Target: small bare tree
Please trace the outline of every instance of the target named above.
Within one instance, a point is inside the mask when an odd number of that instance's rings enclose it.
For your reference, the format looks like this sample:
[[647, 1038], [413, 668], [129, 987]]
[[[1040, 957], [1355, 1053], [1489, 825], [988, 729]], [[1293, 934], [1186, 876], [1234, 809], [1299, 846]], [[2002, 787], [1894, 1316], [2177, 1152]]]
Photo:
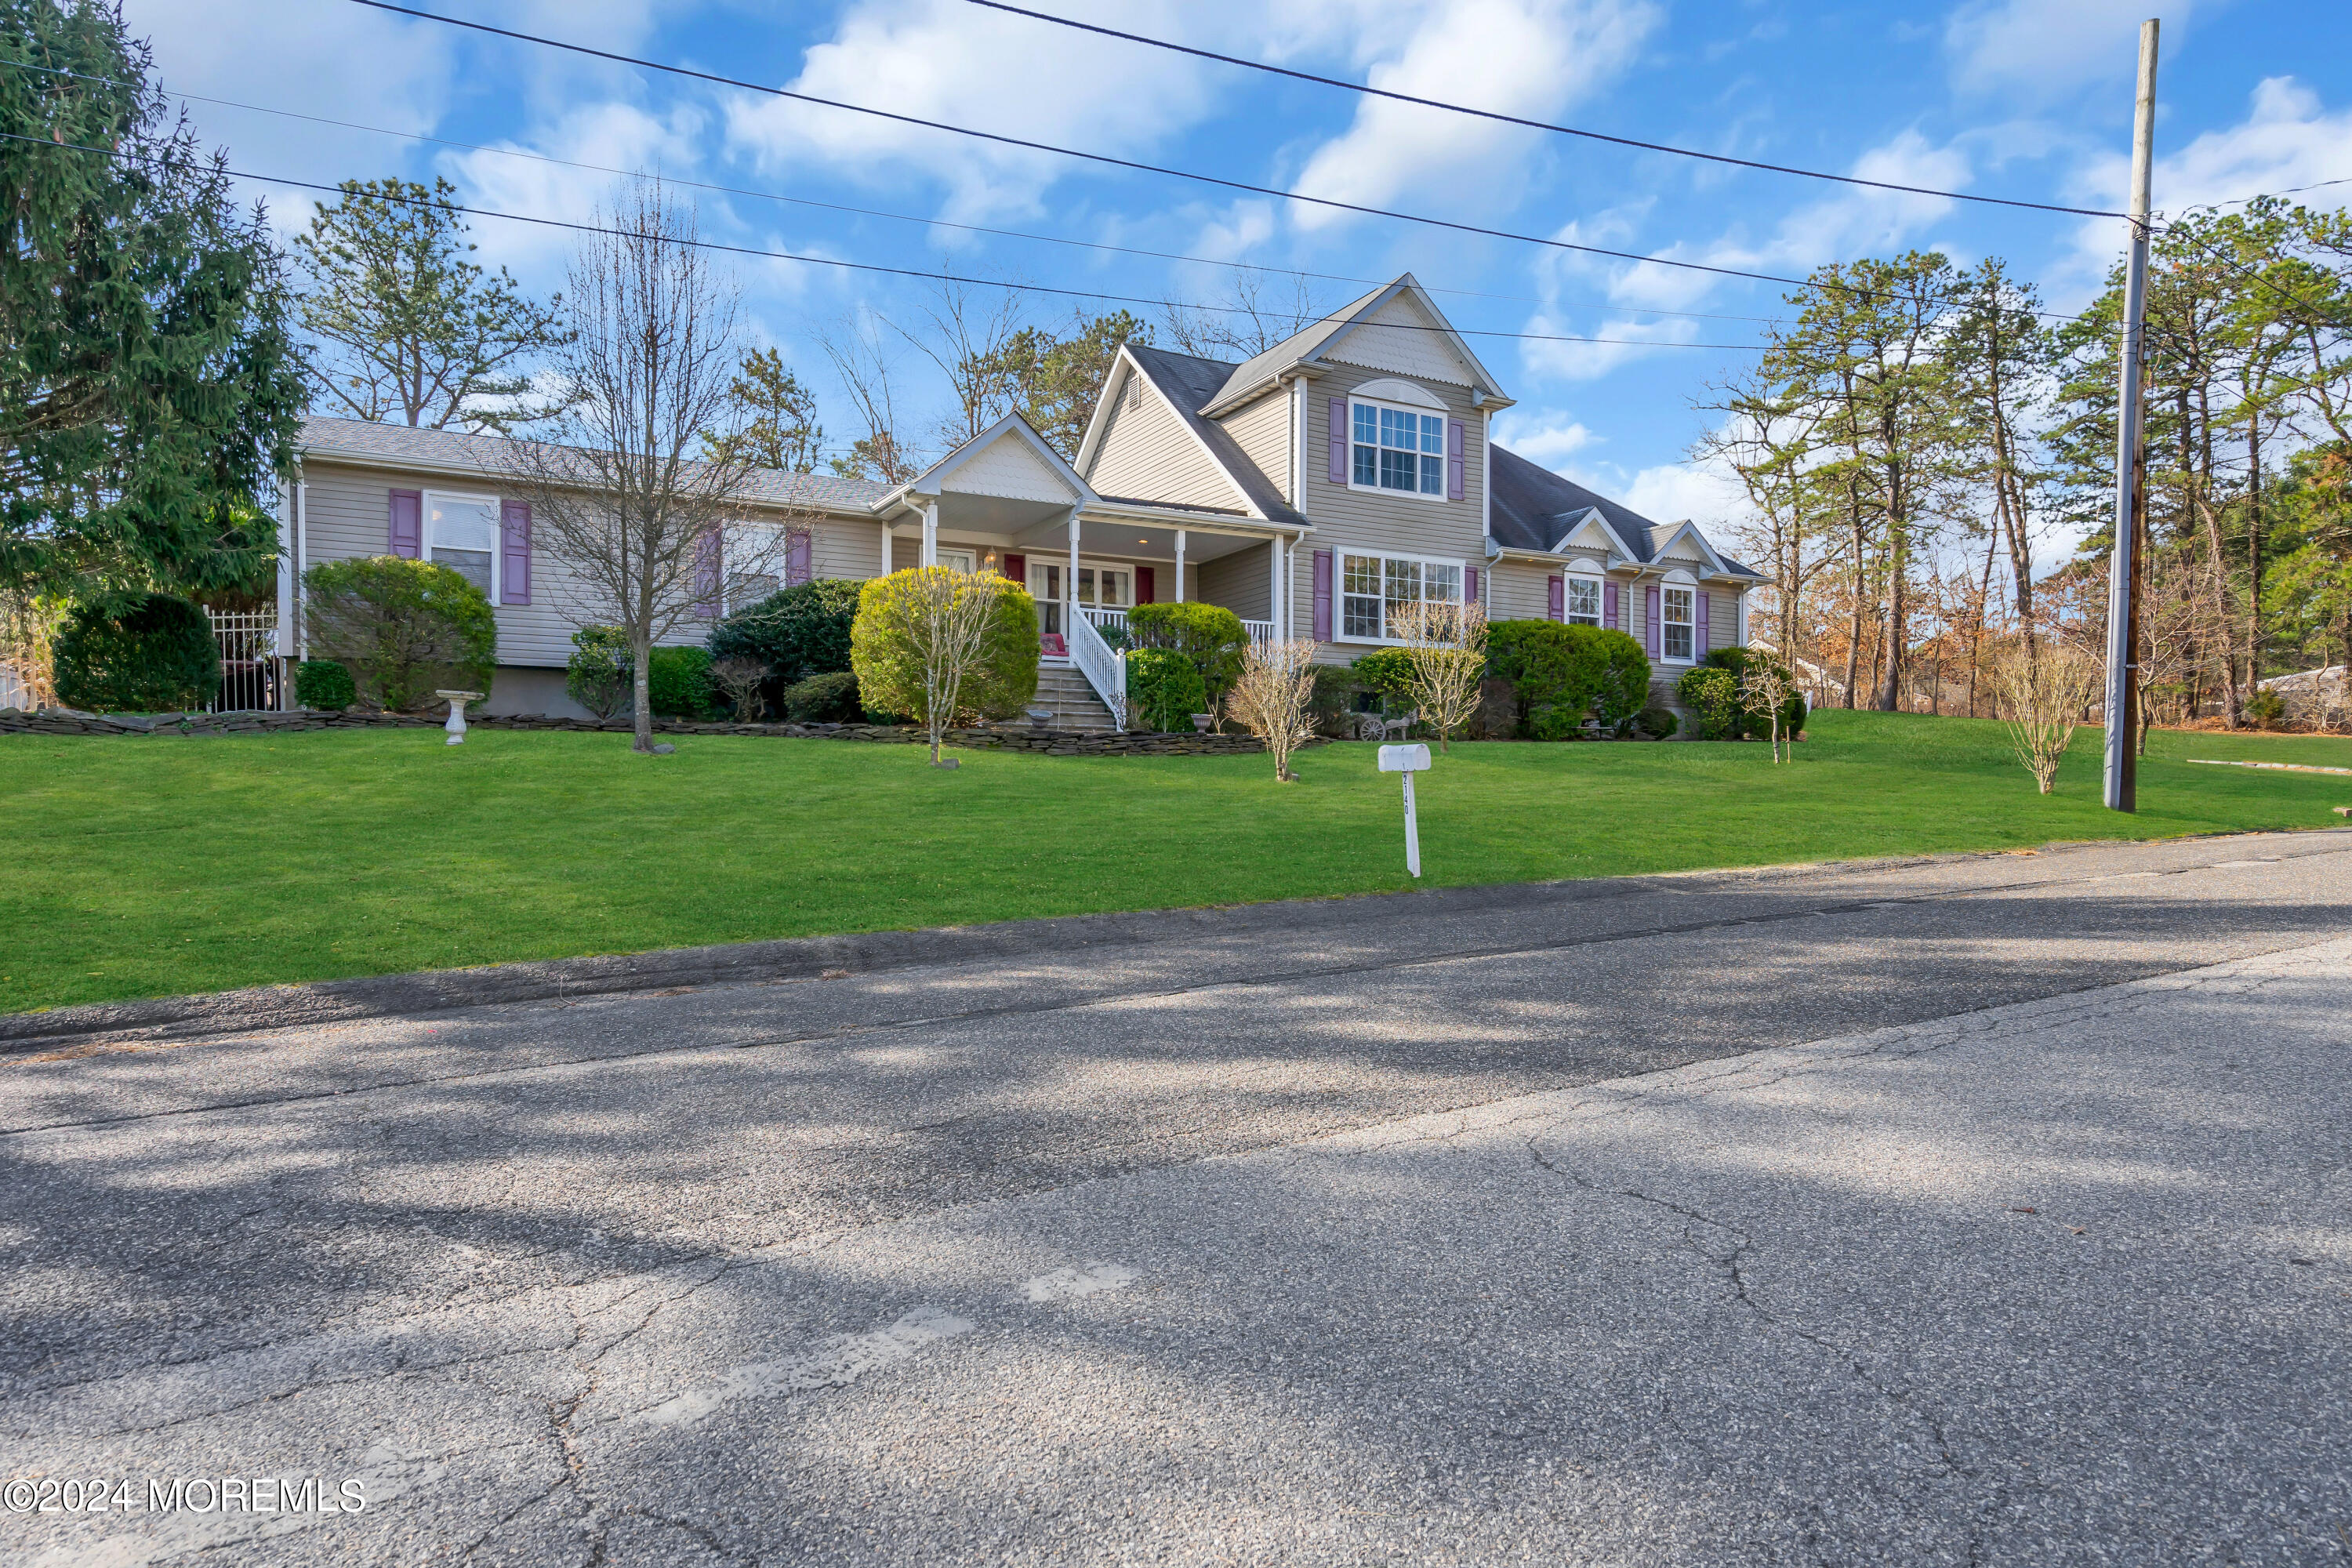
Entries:
[[709, 667], [709, 678], [728, 698], [736, 722], [757, 722], [764, 710], [763, 686], [771, 672], [765, 662], [745, 655], [733, 655], [715, 660]]
[[1314, 683], [1314, 658], [1318, 646], [1311, 638], [1252, 643], [1244, 653], [1242, 673], [1225, 700], [1228, 710], [1249, 733], [1261, 740], [1275, 761], [1279, 782], [1293, 782], [1297, 777], [1288, 767], [1288, 756], [1314, 732], [1310, 703]]
[[1794, 674], [1773, 661], [1751, 657], [1740, 678], [1739, 702], [1749, 714], [1767, 718], [1774, 764], [1783, 762], [1783, 724], [1788, 702], [1799, 689]]
[[2053, 637], [2038, 648], [2030, 643], [2014, 644], [2001, 654], [1992, 667], [1992, 686], [2020, 762], [2032, 773], [2042, 795], [2051, 794], [2057, 769], [2079, 721], [2098, 692], [2102, 679], [2099, 665], [2072, 643]]
[[920, 308], [928, 324], [912, 331], [896, 321], [887, 324], [939, 369], [947, 381], [956, 406], [936, 426], [935, 437], [941, 448], [953, 448], [979, 436], [1014, 406], [1020, 395], [1016, 357], [1011, 351], [1027, 308], [1018, 289], [1008, 287], [989, 301], [976, 297], [971, 288], [943, 278], [934, 287], [934, 300]]
[[850, 477], [869, 477], [895, 486], [916, 477], [923, 467], [919, 454], [903, 437], [895, 397], [897, 363], [875, 318], [845, 317], [832, 329], [816, 334], [816, 341], [831, 363], [866, 431], [855, 440], [848, 458], [832, 462], [835, 470]]
[[[616, 626], [629, 643], [634, 665], [635, 751], [652, 752], [648, 658], [653, 646], [690, 618], [714, 613], [729, 560], [739, 574], [781, 545], [775, 530], [744, 527], [738, 514], [752, 472], [750, 454], [727, 439], [740, 413], [730, 389], [741, 357], [737, 291], [698, 248], [695, 212], [673, 202], [658, 180], [644, 180], [624, 189], [586, 240], [570, 269], [568, 293], [573, 336], [554, 366], [577, 399], [562, 416], [555, 443], [511, 443], [503, 452], [509, 479], [532, 506], [532, 526], [542, 552], [563, 569], [554, 587], [577, 623]], [[705, 432], [717, 433], [719, 447], [705, 458]]]
[[992, 629], [1003, 595], [1014, 585], [993, 573], [965, 573], [938, 565], [899, 572], [868, 585], [853, 632], [853, 660], [861, 700], [871, 710], [910, 712], [925, 727], [933, 765], [940, 765], [943, 735], [964, 709], [978, 707], [966, 688], [982, 684]]
[[[1197, 357], [1247, 359], [1289, 338], [1318, 320], [1304, 274], [1234, 267], [1223, 303], [1214, 307], [1167, 305], [1163, 323], [1169, 342], [1181, 353]], [[1286, 280], [1287, 288], [1273, 281], [1277, 278]]]
[[1438, 731], [1442, 752], [1450, 752], [1450, 733], [1465, 726], [1477, 710], [1486, 663], [1486, 619], [1482, 605], [1423, 602], [1403, 606], [1400, 631], [1412, 672], [1408, 689], [1422, 721]]

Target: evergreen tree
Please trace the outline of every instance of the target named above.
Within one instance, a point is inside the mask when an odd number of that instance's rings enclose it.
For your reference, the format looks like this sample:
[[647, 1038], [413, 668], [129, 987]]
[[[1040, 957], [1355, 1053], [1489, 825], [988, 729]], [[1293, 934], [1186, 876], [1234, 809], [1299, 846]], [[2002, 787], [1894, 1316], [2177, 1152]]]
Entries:
[[704, 433], [705, 447], [715, 456], [740, 456], [755, 466], [801, 474], [812, 473], [823, 444], [824, 431], [817, 422], [815, 395], [797, 379], [773, 347], [747, 353], [729, 391], [739, 417], [738, 428], [724, 437]]
[[157, 588], [194, 594], [249, 580], [268, 568], [275, 532], [256, 502], [291, 458], [304, 395], [278, 260], [259, 212], [236, 209], [220, 156], [206, 157], [149, 79], [150, 50], [127, 37], [118, 7], [94, 0], [0, 0], [0, 183], [5, 183], [8, 236], [0, 251], [0, 591], [20, 595], [54, 592], [119, 605]]
[[492, 274], [467, 258], [476, 249], [452, 185], [437, 176], [432, 187], [394, 179], [343, 182], [335, 205], [317, 204], [310, 228], [293, 241], [303, 282], [299, 321], [311, 343], [310, 378], [321, 404], [355, 419], [438, 428], [455, 426], [502, 434], [559, 412], [562, 404], [535, 395], [534, 361], [565, 341], [560, 295], [543, 308], [526, 297], [504, 268]]

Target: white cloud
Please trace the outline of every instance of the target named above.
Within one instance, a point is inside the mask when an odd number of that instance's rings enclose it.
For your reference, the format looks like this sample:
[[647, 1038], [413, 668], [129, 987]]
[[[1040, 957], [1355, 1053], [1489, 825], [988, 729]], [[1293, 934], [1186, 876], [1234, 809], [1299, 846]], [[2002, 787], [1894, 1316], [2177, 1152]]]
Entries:
[[1551, 468], [1600, 440], [1584, 424], [1558, 415], [1539, 419], [1524, 416], [1515, 407], [1496, 423], [1495, 438], [1496, 442], [1529, 461]]
[[[584, 105], [539, 131], [525, 142], [505, 141], [492, 146], [554, 155], [580, 163], [676, 175], [693, 174], [707, 117], [696, 105], [678, 105], [664, 119], [622, 102], [604, 101]], [[608, 205], [621, 180], [594, 171], [483, 151], [445, 154], [441, 166], [469, 204], [523, 216], [583, 222], [593, 210]], [[475, 234], [485, 261], [507, 264], [534, 286], [552, 287], [577, 244], [578, 235], [561, 228], [485, 218], [475, 221]], [[680, 190], [677, 196], [700, 205], [705, 234], [728, 214], [709, 194]]]
[[[1356, 35], [1370, 86], [1530, 118], [1551, 118], [1622, 69], [1663, 17], [1646, 0], [1436, 0], [1413, 16], [1402, 5], [1385, 18], [1368, 17]], [[1546, 133], [1413, 105], [1370, 98], [1361, 100], [1350, 129], [1314, 152], [1291, 187], [1299, 194], [1361, 205], [1386, 205], [1410, 192], [1419, 205], [1443, 209], [1509, 205], [1517, 198], [1533, 153], [1549, 139]], [[1300, 227], [1312, 229], [1344, 220], [1348, 215], [1302, 205], [1292, 216]], [[1405, 41], [1391, 54], [1382, 46], [1402, 34]]]
[[[2329, 112], [2316, 93], [2288, 76], [2265, 79], [2252, 90], [2247, 117], [2234, 126], [2205, 132], [2176, 153], [2159, 155], [2152, 174], [2152, 197], [2159, 213], [2172, 213], [2352, 176], [2352, 107]], [[2097, 289], [2124, 245], [2124, 226], [2116, 220], [2093, 219], [2078, 227], [2074, 252], [2047, 281], [2053, 295], [2076, 296]], [[2074, 184], [2079, 195], [2092, 205], [2121, 210], [2128, 201], [2129, 158], [2112, 149], [2084, 166]], [[2345, 198], [2337, 193], [2315, 192], [2304, 200], [2334, 206]]]
[[[1727, 527], [1746, 517], [1749, 509], [1746, 495], [1737, 479], [1688, 461], [1643, 468], [1613, 494], [1633, 510], [1660, 522], [1694, 521], [1719, 543], [1727, 540]], [[1605, 486], [1580, 479], [1591, 488], [1612, 493]]]
[[[863, 0], [845, 16], [832, 38], [809, 49], [793, 90], [1035, 141], [1120, 155], [1132, 153], [1206, 113], [1210, 97], [1193, 63], [1171, 57], [1139, 62], [1135, 47], [948, 0]], [[949, 187], [943, 216], [959, 222], [1036, 212], [1045, 189], [1077, 164], [1065, 157], [782, 100], [739, 97], [728, 105], [729, 141], [764, 172], [781, 172], [814, 159], [870, 180], [939, 182]]]
[[2168, 0], [2151, 6], [2148, 0], [1977, 0], [1954, 11], [1947, 22], [1944, 43], [1955, 86], [1969, 91], [2007, 91], [2043, 98], [2102, 79], [2130, 80], [2137, 69], [2139, 25], [2153, 9], [2163, 23], [2163, 37], [2175, 46], [2193, 15], [2192, 0]]

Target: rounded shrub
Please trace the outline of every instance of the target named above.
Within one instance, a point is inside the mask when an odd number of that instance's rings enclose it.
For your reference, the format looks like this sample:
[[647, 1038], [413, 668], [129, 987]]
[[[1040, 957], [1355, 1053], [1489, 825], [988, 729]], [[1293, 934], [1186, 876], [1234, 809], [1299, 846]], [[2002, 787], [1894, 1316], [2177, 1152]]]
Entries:
[[649, 650], [647, 689], [649, 710], [656, 715], [701, 721], [712, 718], [716, 710], [715, 695], [709, 673], [713, 657], [706, 647], [660, 647]]
[[1145, 647], [1129, 650], [1126, 659], [1130, 717], [1150, 730], [1164, 732], [1192, 730], [1192, 714], [1208, 710], [1205, 685], [1192, 661], [1176, 649]]
[[1634, 720], [1634, 726], [1639, 731], [1654, 740], [1666, 740], [1675, 734], [1679, 727], [1679, 719], [1671, 710], [1661, 706], [1653, 705], [1640, 710]]
[[1696, 719], [1700, 739], [1715, 741], [1736, 739], [1741, 716], [1739, 679], [1727, 668], [1702, 667], [1690, 669], [1677, 679], [1675, 689], [1676, 696]]
[[70, 611], [52, 646], [53, 679], [59, 702], [68, 707], [88, 710], [133, 712], [179, 711], [201, 708], [217, 693], [221, 678], [216, 639], [204, 610], [184, 598], [152, 593], [111, 613], [93, 605]]
[[1583, 732], [1584, 710], [1563, 704], [1548, 704], [1531, 709], [1527, 721], [1527, 730], [1532, 739], [1542, 742], [1559, 742], [1576, 739]]
[[1583, 625], [1538, 620], [1509, 620], [1494, 623], [1488, 630], [1488, 677], [1511, 683], [1524, 729], [1532, 734], [1534, 711], [1546, 707], [1567, 710], [1578, 722], [1589, 712], [1612, 731], [1622, 732], [1647, 702], [1650, 665], [1638, 642], [1623, 632]]
[[1410, 694], [1413, 665], [1410, 656], [1403, 648], [1385, 647], [1354, 659], [1350, 667], [1356, 680], [1363, 689], [1387, 700], [1402, 700]]
[[1199, 712], [1227, 692], [1240, 677], [1247, 645], [1247, 633], [1236, 613], [1223, 606], [1190, 601], [1136, 605], [1127, 615], [1129, 647], [1173, 651], [1191, 661], [1200, 679], [1205, 696]]
[[812, 676], [849, 670], [852, 666], [852, 633], [862, 584], [855, 580], [822, 579], [786, 587], [730, 616], [713, 626], [707, 642], [713, 659], [745, 656], [765, 664], [773, 673], [765, 695], [772, 706], [782, 709], [782, 689]]
[[298, 703], [301, 708], [323, 710], [341, 710], [351, 708], [357, 700], [356, 686], [349, 670], [341, 663], [328, 659], [305, 659], [298, 665], [295, 676], [295, 691]]
[[[1782, 735], [1792, 735], [1802, 729], [1810, 707], [1801, 691], [1796, 690], [1788, 668], [1759, 650], [1737, 646], [1712, 650], [1706, 658], [1706, 666], [1729, 671], [1734, 677], [1743, 680], [1749, 668], [1760, 665], [1778, 670], [1792, 688], [1781, 710], [1780, 721]], [[1743, 700], [1735, 711], [1733, 734], [1752, 737], [1769, 737], [1771, 731], [1770, 715], [1749, 708]]]
[[496, 620], [487, 598], [472, 582], [448, 567], [415, 559], [387, 555], [323, 563], [304, 574], [310, 647], [351, 670], [361, 699], [391, 711], [430, 707], [436, 689], [488, 690], [496, 662]]
[[575, 650], [567, 662], [565, 679], [566, 695], [602, 721], [610, 721], [614, 715], [631, 708], [634, 695], [634, 659], [625, 633], [615, 626], [586, 626], [574, 633], [572, 639]]
[[864, 716], [856, 674], [846, 669], [812, 676], [782, 689], [781, 710], [789, 721], [802, 723], [858, 722]]
[[1035, 695], [1040, 646], [1035, 601], [1026, 590], [1001, 577], [933, 567], [904, 569], [864, 583], [854, 628], [852, 658], [861, 699], [868, 713], [905, 714], [922, 723], [930, 720], [925, 678], [926, 605], [938, 590], [992, 595], [979, 651], [967, 667], [952, 713], [939, 715], [944, 726], [974, 718], [1004, 719], [1018, 713]]

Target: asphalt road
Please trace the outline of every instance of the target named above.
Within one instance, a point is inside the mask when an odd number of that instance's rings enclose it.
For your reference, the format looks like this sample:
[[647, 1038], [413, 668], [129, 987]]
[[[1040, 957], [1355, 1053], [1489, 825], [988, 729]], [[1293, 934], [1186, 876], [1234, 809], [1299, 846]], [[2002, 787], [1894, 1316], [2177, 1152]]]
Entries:
[[[102, 1045], [0, 1059], [0, 1477], [130, 1480], [127, 1510], [0, 1515], [0, 1561], [43, 1563], [1154, 1562], [2352, 1562], [2352, 836], [2313, 833], [1830, 870], [1632, 879], [1476, 905], [1369, 900], [1290, 931], [1192, 916], [1080, 956], [453, 1012], [244, 1037]], [[354, 1481], [364, 1512], [149, 1510], [149, 1482], [227, 1476]]]

